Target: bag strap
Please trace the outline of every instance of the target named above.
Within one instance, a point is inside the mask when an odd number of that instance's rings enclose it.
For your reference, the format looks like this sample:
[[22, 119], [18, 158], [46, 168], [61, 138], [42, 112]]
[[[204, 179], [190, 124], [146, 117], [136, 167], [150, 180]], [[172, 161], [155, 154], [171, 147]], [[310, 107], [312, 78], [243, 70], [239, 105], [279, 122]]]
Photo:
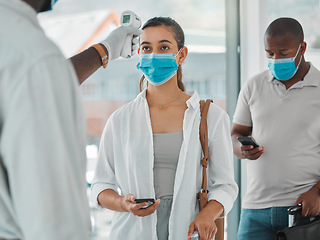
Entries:
[[202, 100], [200, 100], [200, 104], [201, 118], [199, 130], [200, 138], [200, 140], [204, 156], [201, 160], [201, 163], [203, 167], [202, 182], [201, 188], [201, 192], [207, 192], [207, 174], [206, 169], [208, 165], [209, 156], [208, 145], [208, 140], [207, 121], [207, 115], [210, 104], [214, 100], [208, 99], [206, 101]]

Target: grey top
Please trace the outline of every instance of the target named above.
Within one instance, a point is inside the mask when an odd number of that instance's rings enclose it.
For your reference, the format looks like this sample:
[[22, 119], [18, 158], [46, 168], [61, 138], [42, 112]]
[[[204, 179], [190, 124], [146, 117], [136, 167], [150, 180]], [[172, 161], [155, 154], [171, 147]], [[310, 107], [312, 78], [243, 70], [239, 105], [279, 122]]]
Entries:
[[154, 180], [155, 192], [156, 198], [167, 199], [173, 199], [173, 194], [174, 184], [176, 171], [180, 150], [182, 144], [183, 138], [183, 134], [181, 130], [180, 132], [176, 132], [159, 134], [153, 134], [154, 146]]

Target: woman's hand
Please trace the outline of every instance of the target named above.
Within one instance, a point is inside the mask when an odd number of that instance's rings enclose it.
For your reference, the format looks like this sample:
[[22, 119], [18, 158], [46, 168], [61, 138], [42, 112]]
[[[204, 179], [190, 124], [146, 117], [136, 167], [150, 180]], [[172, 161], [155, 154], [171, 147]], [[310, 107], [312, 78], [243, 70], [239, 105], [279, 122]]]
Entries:
[[213, 238], [217, 232], [217, 228], [215, 223], [211, 216], [206, 216], [206, 214], [199, 214], [195, 220], [190, 224], [189, 229], [188, 236], [188, 240], [192, 240], [191, 239], [192, 234], [196, 231], [198, 231], [200, 240], [209, 240]]
[[132, 214], [136, 216], [143, 217], [147, 216], [155, 212], [160, 202], [160, 199], [156, 199], [158, 200], [153, 204], [151, 206], [147, 207], [150, 204], [147, 202], [139, 203], [135, 203], [134, 200], [136, 199], [134, 195], [130, 194], [127, 194], [123, 199], [121, 205], [122, 205], [122, 209], [127, 212], [131, 212]]
[[206, 206], [198, 215], [194, 221], [190, 224], [188, 234], [188, 240], [190, 240], [192, 235], [195, 231], [198, 231], [200, 240], [209, 240], [213, 238], [216, 235], [217, 231], [217, 227], [215, 223], [215, 221], [223, 212], [223, 206], [218, 202], [214, 200], [210, 200]]

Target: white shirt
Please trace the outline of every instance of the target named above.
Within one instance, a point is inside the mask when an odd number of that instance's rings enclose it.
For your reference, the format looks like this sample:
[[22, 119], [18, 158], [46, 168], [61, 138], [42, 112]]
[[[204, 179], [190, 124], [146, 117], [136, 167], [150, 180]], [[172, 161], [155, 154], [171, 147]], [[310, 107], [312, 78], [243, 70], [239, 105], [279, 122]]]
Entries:
[[247, 175], [248, 185], [247, 192], [243, 204], [243, 208], [256, 209], [293, 205], [299, 196], [308, 190], [320, 180], [320, 73], [312, 64], [309, 71], [305, 76], [303, 81], [299, 81], [287, 90], [282, 82], [273, 78], [269, 70], [262, 73], [247, 81], [244, 85], [240, 93], [236, 110], [234, 117], [233, 122], [241, 125], [253, 127], [252, 134], [258, 144], [265, 147], [265, 152], [258, 160], [247, 160]]
[[[154, 164], [153, 145], [153, 138], [149, 110], [146, 98], [146, 91], [142, 91], [135, 99], [112, 114], [105, 127], [101, 140], [99, 157], [92, 189], [93, 199], [97, 204], [97, 197], [100, 192], [106, 189], [112, 189], [116, 191], [120, 188], [122, 197], [130, 193], [139, 198], [155, 198], [153, 171]], [[199, 137], [200, 112], [198, 95], [195, 91], [187, 102], [188, 108], [185, 112], [183, 123], [183, 139], [175, 178], [172, 211], [169, 221], [169, 240], [187, 240], [188, 227], [199, 213], [196, 196], [200, 189], [202, 177], [202, 167], [200, 163], [202, 152]], [[208, 170], [209, 179], [208, 184], [209, 200], [215, 199], [224, 206], [224, 215], [229, 212], [237, 195], [238, 189], [233, 176], [233, 160], [229, 121], [228, 115], [217, 105], [211, 104], [207, 116], [210, 160]], [[157, 218], [155, 213], [145, 217], [137, 217], [127, 212], [115, 212], [111, 228], [110, 239], [125, 240], [123, 239], [139, 240], [144, 239], [153, 240], [157, 239], [156, 232], [156, 224]]]
[[86, 166], [85, 145], [85, 121], [75, 73], [71, 63], [65, 59], [60, 51], [52, 42], [48, 40], [37, 22], [36, 12], [24, 2], [19, 0], [0, 0], [0, 51], [1, 55], [0, 68], [0, 233], [0, 239], [45, 240], [88, 240], [90, 236], [90, 220], [85, 177]]

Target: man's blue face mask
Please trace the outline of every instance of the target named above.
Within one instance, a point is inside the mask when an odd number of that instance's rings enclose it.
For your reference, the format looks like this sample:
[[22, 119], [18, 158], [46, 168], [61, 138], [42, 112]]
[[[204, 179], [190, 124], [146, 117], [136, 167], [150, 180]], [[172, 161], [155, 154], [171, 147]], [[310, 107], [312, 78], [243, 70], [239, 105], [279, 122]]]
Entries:
[[276, 59], [268, 58], [268, 67], [270, 70], [272, 74], [276, 79], [284, 81], [289, 79], [293, 77], [297, 71], [300, 65], [302, 59], [302, 55], [300, 58], [300, 60], [297, 67], [295, 65], [295, 59], [297, 56], [299, 52], [301, 45], [302, 44], [300, 44], [297, 52], [295, 56], [296, 57], [288, 58]]
[[51, 0], [51, 2], [48, 8], [41, 11], [43, 12], [52, 10], [53, 5], [59, 0]]
[[179, 53], [180, 51], [176, 54], [171, 53], [165, 54], [152, 53], [150, 54], [140, 54], [139, 57], [139, 63], [137, 64], [137, 68], [142, 71], [148, 81], [153, 85], [157, 86], [161, 85], [165, 83], [169, 80], [176, 74], [178, 67], [177, 63], [176, 62], [176, 57]]

